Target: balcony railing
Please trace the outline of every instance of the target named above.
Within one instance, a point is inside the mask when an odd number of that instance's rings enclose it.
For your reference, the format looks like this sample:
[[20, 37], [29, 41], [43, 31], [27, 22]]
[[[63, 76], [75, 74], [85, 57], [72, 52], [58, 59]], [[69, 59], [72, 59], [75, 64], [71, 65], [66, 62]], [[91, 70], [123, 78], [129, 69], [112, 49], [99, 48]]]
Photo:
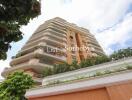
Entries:
[[50, 32], [51, 32], [55, 34], [60, 37], [66, 37], [66, 34], [61, 33], [57, 31], [51, 29], [47, 29], [49, 33]]
[[51, 42], [52, 44], [56, 44], [61, 46], [59, 47], [65, 47], [66, 45], [66, 43], [64, 41], [63, 43], [56, 40], [51, 39], [53, 38], [48, 37], [46, 40], [46, 43]]
[[51, 26], [48, 27], [48, 28], [53, 30], [62, 34], [66, 34], [66, 30], [64, 30]]
[[44, 38], [37, 40], [30, 43], [28, 43], [21, 49], [25, 49], [31, 47], [29, 46], [33, 46], [39, 44], [43, 39]]
[[63, 44], [66, 44], [67, 42], [61, 39], [54, 38], [53, 36], [47, 36], [48, 38], [49, 39]]
[[50, 47], [49, 46], [47, 50], [47, 48], [43, 50], [45, 51], [44, 52], [58, 58], [64, 60], [66, 60], [66, 54], [65, 53]]
[[52, 33], [47, 33], [46, 35], [57, 40], [61, 42], [66, 42], [67, 41], [66, 38], [63, 37], [63, 38], [56, 35]]

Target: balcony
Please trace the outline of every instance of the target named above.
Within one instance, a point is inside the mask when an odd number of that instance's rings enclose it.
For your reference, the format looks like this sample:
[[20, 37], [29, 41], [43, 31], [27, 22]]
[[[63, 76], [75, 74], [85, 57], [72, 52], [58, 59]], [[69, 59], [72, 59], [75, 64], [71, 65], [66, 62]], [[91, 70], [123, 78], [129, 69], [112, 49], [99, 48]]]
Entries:
[[[92, 38], [93, 39], [95, 38], [94, 35], [91, 34], [91, 33], [83, 34], [82, 37], [85, 37], [85, 38]], [[86, 33], [86, 32], [85, 32]]]
[[27, 43], [32, 42], [41, 38], [45, 36], [47, 34], [45, 33], [41, 34], [38, 34], [40, 35], [30, 38], [27, 42]]
[[54, 50], [58, 50], [57, 51], [65, 53], [66, 51], [66, 49], [64, 48], [60, 48], [56, 46], [52, 46], [47, 44], [44, 46], [48, 47], [45, 49], [50, 48]]
[[99, 47], [101, 46], [97, 43], [99, 42], [89, 41], [88, 40], [88, 44], [94, 45], [95, 46]]
[[48, 45], [49, 44], [53, 46], [58, 45], [60, 47], [65, 48], [66, 44], [64, 41], [63, 43], [56, 40], [51, 39], [53, 38], [48, 37], [48, 39], [47, 37], [45, 41]]
[[51, 24], [50, 28], [51, 27], [64, 31], [65, 32], [66, 32], [66, 28], [64, 27], [58, 26], [60, 25]]
[[58, 42], [64, 44], [68, 43], [67, 42], [65, 39], [61, 38], [54, 37], [54, 35], [49, 35], [45, 37], [48, 37], [48, 39]]
[[64, 30], [51, 26], [48, 27], [48, 28], [55, 31], [56, 32], [58, 32], [64, 35], [66, 34], [66, 30]]
[[35, 45], [37, 45], [44, 40], [44, 38], [40, 38], [39, 40], [34, 41], [30, 43], [25, 44], [25, 46], [23, 46], [22, 50], [26, 49]]
[[63, 60], [64, 61], [66, 61], [66, 55], [64, 51], [60, 51], [59, 49], [52, 48], [49, 46], [48, 48], [44, 48], [44, 53], [47, 53], [45, 54], [51, 55], [51, 57]]
[[47, 31], [52, 33], [56, 35], [57, 36], [66, 38], [66, 34], [61, 33], [49, 28], [48, 30], [47, 28]]
[[105, 53], [99, 50], [94, 49], [96, 50], [91, 52], [93, 52], [99, 55], [105, 55]]
[[4, 77], [8, 75], [9, 73], [20, 70], [32, 69], [36, 71], [36, 72], [41, 74], [42, 73], [44, 68], [47, 67], [51, 67], [53, 66], [42, 63], [24, 63], [26, 64], [17, 65], [14, 67], [9, 68], [5, 68], [3, 72], [2, 71], [2, 76], [4, 76]]
[[54, 48], [62, 52], [66, 52], [66, 50], [63, 46], [63, 49], [62, 46], [51, 43], [47, 42], [49, 43], [44, 42], [46, 43], [40, 43], [38, 46], [38, 44], [30, 47], [26, 49], [24, 49], [18, 52], [20, 53], [17, 54], [24, 55], [25, 55], [34, 51], [39, 48], [43, 48], [47, 46], [48, 47]]
[[44, 43], [48, 40], [52, 41], [58, 44], [65, 45], [65, 43], [62, 43], [57, 40], [56, 40], [53, 38], [46, 36], [44, 37], [42, 37], [35, 41], [27, 43], [22, 49], [26, 49], [35, 45], [37, 45], [42, 42], [44, 42]]
[[56, 40], [60, 41], [61, 42], [67, 42], [66, 38], [63, 37], [63, 38], [56, 35], [52, 33], [48, 33], [45, 35], [55, 39]]
[[[37, 57], [38, 59], [45, 58], [46, 58], [58, 61], [66, 61], [66, 55], [64, 51], [59, 51], [61, 50], [57, 49], [57, 52], [53, 52], [47, 51], [47, 47], [49, 46], [44, 46], [43, 50], [42, 51], [44, 52], [37, 51], [37, 50], [33, 52], [26, 54], [12, 60], [10, 64], [13, 66], [14, 65], [28, 61], [29, 59]], [[56, 51], [56, 49], [52, 47], [52, 49], [55, 49]], [[48, 47], [51, 49], [51, 46]]]
[[56, 25], [64, 29], [66, 29], [64, 25], [65, 24], [63, 24], [56, 22], [53, 21], [52, 24], [55, 25]]
[[13, 59], [10, 63], [10, 65], [13, 65], [11, 66], [18, 64], [18, 63], [22, 63], [27, 61], [32, 58], [35, 57], [35, 53], [33, 52], [29, 53], [24, 55], [22, 55], [17, 58]]
[[99, 46], [94, 45], [92, 44], [88, 44], [89, 47], [94, 47], [95, 49], [103, 51], [101, 47]]

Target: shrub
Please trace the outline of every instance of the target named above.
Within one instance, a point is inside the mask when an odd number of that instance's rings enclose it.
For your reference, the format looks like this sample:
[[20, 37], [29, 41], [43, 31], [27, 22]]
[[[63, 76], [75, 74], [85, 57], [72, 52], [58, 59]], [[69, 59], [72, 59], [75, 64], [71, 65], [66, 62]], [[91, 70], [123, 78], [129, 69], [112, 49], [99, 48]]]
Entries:
[[125, 68], [129, 69], [132, 69], [132, 66], [129, 65]]
[[55, 64], [53, 67], [53, 72], [54, 74], [66, 72], [66, 71], [70, 71], [70, 65], [69, 64], [65, 62], [66, 63], [60, 64]]
[[45, 77], [51, 75], [53, 75], [53, 69], [49, 67], [45, 67], [43, 71], [43, 75], [41, 76]]
[[32, 88], [33, 84], [34, 86], [34, 80], [33, 82], [32, 77], [27, 74], [26, 74], [23, 72], [14, 72], [14, 73], [9, 75], [0, 85], [0, 100], [27, 100], [25, 97], [26, 90]]
[[75, 60], [71, 63], [73, 64], [68, 65], [70, 66], [70, 70], [73, 70], [81, 68], [78, 64], [79, 63]]

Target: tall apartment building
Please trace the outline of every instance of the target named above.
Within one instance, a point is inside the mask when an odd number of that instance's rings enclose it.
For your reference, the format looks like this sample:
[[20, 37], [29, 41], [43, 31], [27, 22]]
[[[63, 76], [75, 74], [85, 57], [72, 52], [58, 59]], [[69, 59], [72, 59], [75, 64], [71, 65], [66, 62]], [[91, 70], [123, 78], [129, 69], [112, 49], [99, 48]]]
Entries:
[[52, 67], [53, 64], [59, 64], [65, 62], [71, 63], [73, 60], [77, 60], [79, 64], [80, 61], [89, 57], [100, 55], [104, 55], [104, 53], [102, 49], [95, 38], [88, 30], [81, 27], [79, 27], [74, 24], [70, 23], [63, 19], [57, 17], [47, 21], [43, 24], [39, 26], [39, 27], [29, 39], [23, 47], [18, 53], [15, 58], [11, 61], [10, 66], [11, 64], [11, 68], [5, 69], [3, 73], [1, 74], [4, 76], [8, 75], [7, 74], [17, 70], [23, 70], [33, 76], [36, 81], [40, 82], [41, 80], [37, 79], [41, 76], [39, 76], [42, 72], [45, 67]]

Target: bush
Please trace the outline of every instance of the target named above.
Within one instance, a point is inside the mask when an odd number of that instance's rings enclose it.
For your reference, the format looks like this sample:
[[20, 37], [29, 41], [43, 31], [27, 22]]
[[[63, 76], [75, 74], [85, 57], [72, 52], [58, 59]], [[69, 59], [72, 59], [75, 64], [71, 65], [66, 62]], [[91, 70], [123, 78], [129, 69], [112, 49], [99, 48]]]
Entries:
[[129, 69], [132, 69], [132, 66], [129, 65], [125, 68]]
[[78, 64], [78, 62], [76, 60], [74, 61], [70, 64], [66, 63], [66, 62], [62, 64], [56, 64], [52, 67], [54, 68], [50, 68], [46, 67], [43, 72], [43, 77], [45, 77], [51, 75], [65, 72], [74, 70], [82, 68], [89, 67], [93, 65], [99, 64], [110, 61], [110, 59], [106, 56], [99, 56], [95, 57], [92, 57], [88, 59], [86, 59], [80, 62], [82, 63]]
[[49, 67], [45, 67], [43, 71], [43, 76], [42, 74], [43, 77], [51, 75], [53, 75], [53, 69]]
[[0, 85], [0, 100], [27, 100], [25, 97], [26, 90], [32, 88], [33, 84], [34, 86], [34, 80], [33, 82], [32, 77], [27, 74], [26, 74], [23, 72], [14, 72], [14, 73], [9, 75]]
[[78, 63], [75, 59], [70, 66], [69, 64], [70, 68], [70, 70], [73, 70], [81, 68], [78, 64]]
[[65, 62], [66, 63], [60, 64], [55, 64], [53, 67], [53, 72], [54, 74], [66, 72], [66, 71], [70, 71], [70, 65], [69, 64]]
[[[116, 60], [120, 59], [124, 57], [128, 57], [132, 56], [132, 49], [130, 48], [126, 48], [128, 49], [122, 49], [117, 51], [119, 52], [114, 52], [114, 53], [110, 55], [110, 57], [105, 56], [105, 55], [94, 57], [93, 57], [83, 60], [78, 64], [78, 62], [76, 61], [74, 61], [70, 64], [66, 63], [66, 62], [62, 64], [57, 64], [52, 67], [54, 68], [48, 68], [44, 69], [45, 71], [43, 72], [43, 76], [47, 76], [49, 75], [61, 73], [74, 70], [81, 68], [89, 67], [95, 65], [103, 63], [108, 62], [114, 59], [115, 60]], [[110, 72], [105, 72], [108, 73]], [[129, 67], [128, 68], [129, 70]]]

